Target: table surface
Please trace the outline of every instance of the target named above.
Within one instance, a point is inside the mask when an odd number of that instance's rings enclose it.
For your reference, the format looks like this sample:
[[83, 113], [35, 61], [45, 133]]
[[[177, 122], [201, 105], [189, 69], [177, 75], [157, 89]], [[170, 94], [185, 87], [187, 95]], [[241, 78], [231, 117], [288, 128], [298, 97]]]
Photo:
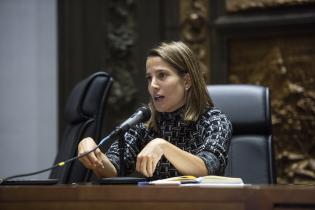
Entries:
[[315, 209], [315, 186], [299, 185], [252, 185], [241, 187], [206, 187], [168, 186], [147, 186], [125, 185], [97, 185], [85, 184], [83, 185], [75, 184], [73, 185], [33, 186], [0, 186], [0, 209], [51, 209], [74, 209], [78, 210], [83, 209], [148, 209], [152, 210], [157, 209], [231, 209], [235, 210], [242, 209], [274, 209], [278, 210], [291, 209]]

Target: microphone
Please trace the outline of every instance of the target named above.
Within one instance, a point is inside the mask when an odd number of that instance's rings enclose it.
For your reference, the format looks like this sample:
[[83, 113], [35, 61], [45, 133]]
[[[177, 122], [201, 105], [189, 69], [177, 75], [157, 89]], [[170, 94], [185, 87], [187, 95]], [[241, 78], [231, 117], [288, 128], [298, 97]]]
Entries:
[[147, 107], [141, 107], [137, 109], [137, 111], [133, 114], [132, 114], [130, 118], [129, 118], [125, 121], [119, 126], [118, 125], [118, 130], [125, 132], [126, 131], [131, 127], [141, 122], [143, 122], [149, 120], [150, 116], [151, 116], [151, 112], [149, 108]]
[[101, 145], [106, 141], [119, 134], [122, 132], [126, 132], [131, 127], [141, 122], [144, 122], [150, 119], [151, 113], [150, 109], [147, 107], [143, 106], [143, 107], [138, 108], [134, 114], [133, 114], [126, 120], [120, 125], [116, 127], [116, 129], [112, 131], [109, 135], [102, 140], [100, 141], [99, 145]]

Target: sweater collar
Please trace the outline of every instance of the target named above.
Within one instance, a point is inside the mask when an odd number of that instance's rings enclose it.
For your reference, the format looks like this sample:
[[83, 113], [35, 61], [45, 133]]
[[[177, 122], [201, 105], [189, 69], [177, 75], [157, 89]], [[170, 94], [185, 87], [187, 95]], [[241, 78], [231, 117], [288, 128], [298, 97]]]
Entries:
[[162, 121], [169, 120], [182, 119], [182, 115], [184, 110], [184, 107], [182, 107], [172, 112], [161, 112], [160, 115], [160, 120]]

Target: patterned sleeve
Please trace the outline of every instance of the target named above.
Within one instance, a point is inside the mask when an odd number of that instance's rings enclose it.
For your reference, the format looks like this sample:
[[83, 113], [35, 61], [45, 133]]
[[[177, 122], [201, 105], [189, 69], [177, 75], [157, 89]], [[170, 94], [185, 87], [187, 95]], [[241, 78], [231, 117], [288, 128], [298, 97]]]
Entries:
[[204, 143], [200, 146], [199, 151], [196, 155], [204, 161], [206, 166], [208, 170], [208, 174], [215, 175], [223, 175], [225, 168], [227, 164], [228, 153], [232, 131], [232, 125], [228, 118], [224, 114], [223, 115], [219, 109], [213, 108], [206, 113], [203, 117], [199, 125], [200, 129], [199, 130], [199, 134], [202, 139]]
[[[136, 163], [136, 159], [137, 155], [141, 150], [142, 145], [142, 141], [144, 140], [145, 129], [143, 125], [144, 124], [140, 124], [130, 129], [125, 134], [123, 138], [124, 138], [125, 144], [125, 149], [124, 160], [125, 170], [126, 174], [129, 174], [134, 171]], [[106, 154], [108, 158], [116, 168], [118, 175], [120, 171], [120, 164], [119, 151], [118, 140], [116, 140], [110, 147], [106, 153]]]

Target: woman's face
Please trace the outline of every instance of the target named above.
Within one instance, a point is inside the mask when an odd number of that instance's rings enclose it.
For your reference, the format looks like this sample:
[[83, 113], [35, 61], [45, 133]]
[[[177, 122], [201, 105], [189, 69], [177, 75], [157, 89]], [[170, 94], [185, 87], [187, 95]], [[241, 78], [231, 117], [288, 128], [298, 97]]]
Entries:
[[187, 83], [184, 78], [178, 75], [176, 69], [166, 62], [160, 57], [156, 56], [148, 57], [146, 64], [146, 76], [148, 84], [148, 90], [153, 102], [155, 109], [159, 112], [171, 112], [175, 111], [181, 107], [185, 104], [185, 85]]

